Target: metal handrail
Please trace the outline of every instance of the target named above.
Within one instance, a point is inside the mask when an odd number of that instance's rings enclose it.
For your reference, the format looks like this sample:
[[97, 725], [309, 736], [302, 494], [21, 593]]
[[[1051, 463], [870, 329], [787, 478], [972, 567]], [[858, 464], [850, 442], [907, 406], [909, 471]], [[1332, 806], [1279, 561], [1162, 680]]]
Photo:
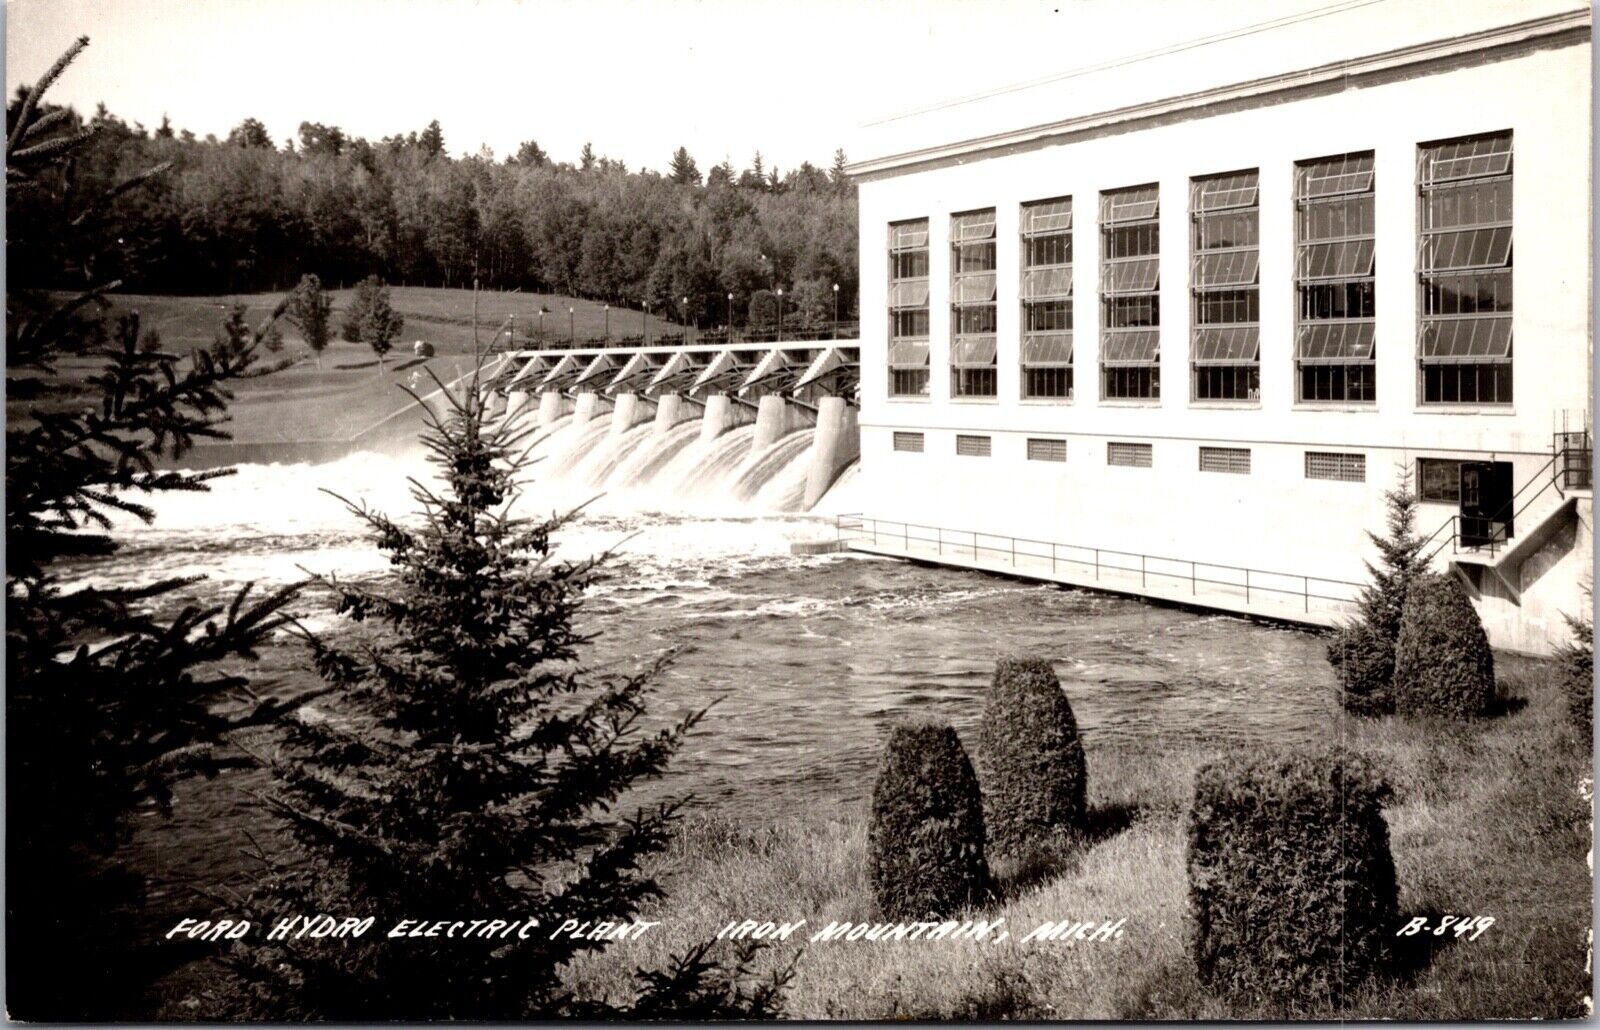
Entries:
[[[846, 533], [870, 534], [876, 546], [880, 537], [898, 538], [909, 553], [911, 542], [935, 544], [941, 555], [946, 547], [970, 550], [975, 561], [980, 551], [1008, 555], [1014, 568], [1018, 557], [1049, 559], [1054, 573], [1062, 562], [1094, 568], [1096, 581], [1105, 570], [1140, 574], [1143, 587], [1152, 576], [1190, 582], [1191, 595], [1197, 595], [1199, 584], [1243, 588], [1247, 603], [1255, 591], [1302, 597], [1307, 613], [1311, 598], [1346, 604], [1355, 603], [1355, 596], [1339, 596], [1311, 591], [1310, 583], [1360, 592], [1364, 584], [1330, 578], [1120, 550], [898, 521], [874, 519], [858, 513], [836, 515], [836, 536], [842, 541]], [[1241, 580], [1217, 579], [1201, 574], [1201, 570], [1218, 570], [1243, 574]], [[1252, 576], [1300, 582], [1297, 590], [1275, 585]], [[1154, 562], [1187, 569], [1181, 572], [1150, 566]], [[970, 542], [946, 539], [946, 533], [972, 537]], [[1061, 554], [1063, 548], [1094, 557], [1076, 557]], [[1112, 558], [1138, 559], [1138, 565], [1116, 563]], [[1050, 548], [1048, 552], [1033, 551], [1018, 545], [1033, 545]], [[981, 543], [982, 538], [1003, 543], [1004, 547]], [[933, 531], [933, 537], [912, 531]]]
[[[1556, 485], [1557, 463], [1564, 461], [1569, 452], [1582, 450], [1564, 445], [1559, 448], [1554, 448], [1551, 457], [1523, 483], [1497, 512], [1489, 516], [1469, 516], [1491, 526], [1507, 521], [1503, 518], [1510, 511], [1512, 522], [1549, 488]], [[1468, 516], [1463, 516], [1458, 513], [1450, 516], [1440, 527], [1422, 541], [1419, 550], [1435, 540], [1446, 529], [1451, 530], [1423, 560], [1424, 566], [1431, 565], [1433, 559], [1441, 553], [1446, 545], [1451, 546], [1453, 554], [1459, 553], [1460, 521]], [[1522, 493], [1540, 479], [1548, 469], [1551, 473], [1550, 479], [1519, 508], [1514, 507]], [[1492, 555], [1496, 546], [1491, 539], [1489, 550]]]
[[[650, 338], [648, 346], [694, 348], [723, 346], [746, 343], [798, 344], [831, 341], [857, 341], [859, 337], [859, 322], [841, 322], [808, 327], [785, 327], [781, 332], [774, 326], [742, 326], [730, 333], [727, 329], [717, 330], [663, 332]], [[507, 349], [534, 351], [603, 349], [641, 347], [646, 345], [645, 337], [638, 334], [603, 337], [542, 339], [525, 338], [525, 343]]]

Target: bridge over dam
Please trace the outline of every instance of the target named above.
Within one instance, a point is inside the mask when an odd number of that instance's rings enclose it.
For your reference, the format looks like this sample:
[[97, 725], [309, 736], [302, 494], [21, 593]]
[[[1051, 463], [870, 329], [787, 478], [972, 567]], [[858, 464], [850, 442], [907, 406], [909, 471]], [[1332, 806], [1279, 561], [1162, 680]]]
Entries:
[[859, 340], [851, 339], [648, 345], [592, 345], [507, 351], [497, 377], [497, 392], [504, 394], [505, 415], [522, 417], [562, 443], [553, 459], [556, 473], [600, 487], [629, 489], [643, 482], [690, 497], [710, 491], [777, 510], [810, 510], [858, 459]]

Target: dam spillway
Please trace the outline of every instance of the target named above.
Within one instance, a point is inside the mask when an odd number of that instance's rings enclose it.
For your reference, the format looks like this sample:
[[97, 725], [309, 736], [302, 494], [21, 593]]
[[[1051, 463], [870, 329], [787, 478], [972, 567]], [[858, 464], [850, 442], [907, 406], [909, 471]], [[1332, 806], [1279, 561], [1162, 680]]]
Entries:
[[599, 492], [640, 491], [691, 504], [731, 504], [784, 512], [811, 511], [859, 457], [858, 400], [859, 346], [854, 339], [700, 347], [608, 347], [512, 352], [499, 385], [503, 416], [537, 428], [541, 473]]

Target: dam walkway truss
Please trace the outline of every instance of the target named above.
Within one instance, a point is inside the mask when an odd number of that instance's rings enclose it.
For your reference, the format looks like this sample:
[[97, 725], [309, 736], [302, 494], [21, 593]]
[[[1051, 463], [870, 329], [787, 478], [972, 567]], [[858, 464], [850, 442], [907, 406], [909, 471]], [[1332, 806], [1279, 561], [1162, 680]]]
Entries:
[[[765, 479], [787, 470], [796, 476], [803, 469], [803, 490], [797, 482], [792, 506], [809, 511], [858, 458], [859, 341], [854, 338], [721, 344], [636, 346], [598, 345], [505, 352], [497, 374], [496, 390], [505, 396], [505, 415], [529, 417], [539, 429], [562, 427], [580, 450], [610, 447], [613, 458], [589, 462], [591, 476], [634, 468], [626, 451], [668, 445], [709, 449], [725, 436], [723, 465], [740, 472], [746, 498], [758, 495]], [[674, 468], [664, 452], [649, 471]], [[690, 421], [698, 422], [698, 433], [684, 431]], [[678, 489], [689, 491], [696, 483], [683, 482]]]

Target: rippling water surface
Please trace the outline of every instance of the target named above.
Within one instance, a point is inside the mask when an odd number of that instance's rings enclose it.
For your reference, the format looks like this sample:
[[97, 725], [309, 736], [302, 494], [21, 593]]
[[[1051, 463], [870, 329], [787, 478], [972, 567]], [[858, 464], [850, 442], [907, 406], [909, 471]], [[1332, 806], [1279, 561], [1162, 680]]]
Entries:
[[[607, 578], [592, 591], [582, 621], [599, 636], [585, 662], [595, 669], [627, 668], [668, 647], [680, 653], [657, 689], [651, 715], [666, 717], [721, 699], [674, 765], [669, 785], [739, 817], [784, 816], [802, 806], [845, 807], [868, 797], [881, 733], [894, 716], [916, 712], [947, 716], [971, 742], [983, 690], [997, 656], [1022, 650], [1054, 660], [1090, 746], [1149, 748], [1314, 739], [1336, 710], [1321, 642], [1309, 633], [1088, 592], [861, 556], [791, 557], [791, 542], [833, 536], [828, 516], [761, 513], [731, 501], [704, 505], [664, 488], [603, 496], [559, 536], [561, 554], [577, 557], [616, 547]], [[382, 576], [386, 564], [329, 489], [396, 514], [414, 509], [405, 477], [425, 473], [420, 459], [358, 455], [331, 464], [246, 466], [205, 494], [160, 498], [154, 527], [124, 527], [125, 547], [114, 559], [79, 566], [76, 578], [107, 583], [144, 581], [163, 574], [205, 573], [208, 579], [188, 590], [197, 599], [220, 598], [247, 581], [286, 583], [308, 570], [352, 577]], [[237, 779], [185, 788], [174, 823], [153, 823], [140, 846], [148, 863], [188, 876], [207, 876], [231, 865], [252, 807]], [[286, 635], [265, 653], [255, 679], [270, 686], [309, 681], [303, 649]], [[533, 484], [525, 504], [530, 512], [563, 508], [589, 496], [589, 484], [556, 481]], [[338, 635], [341, 621], [313, 594], [299, 608], [320, 631]], [[855, 480], [829, 501], [837, 511], [854, 503]], [[184, 848], [180, 842], [202, 839], [216, 847]]]

